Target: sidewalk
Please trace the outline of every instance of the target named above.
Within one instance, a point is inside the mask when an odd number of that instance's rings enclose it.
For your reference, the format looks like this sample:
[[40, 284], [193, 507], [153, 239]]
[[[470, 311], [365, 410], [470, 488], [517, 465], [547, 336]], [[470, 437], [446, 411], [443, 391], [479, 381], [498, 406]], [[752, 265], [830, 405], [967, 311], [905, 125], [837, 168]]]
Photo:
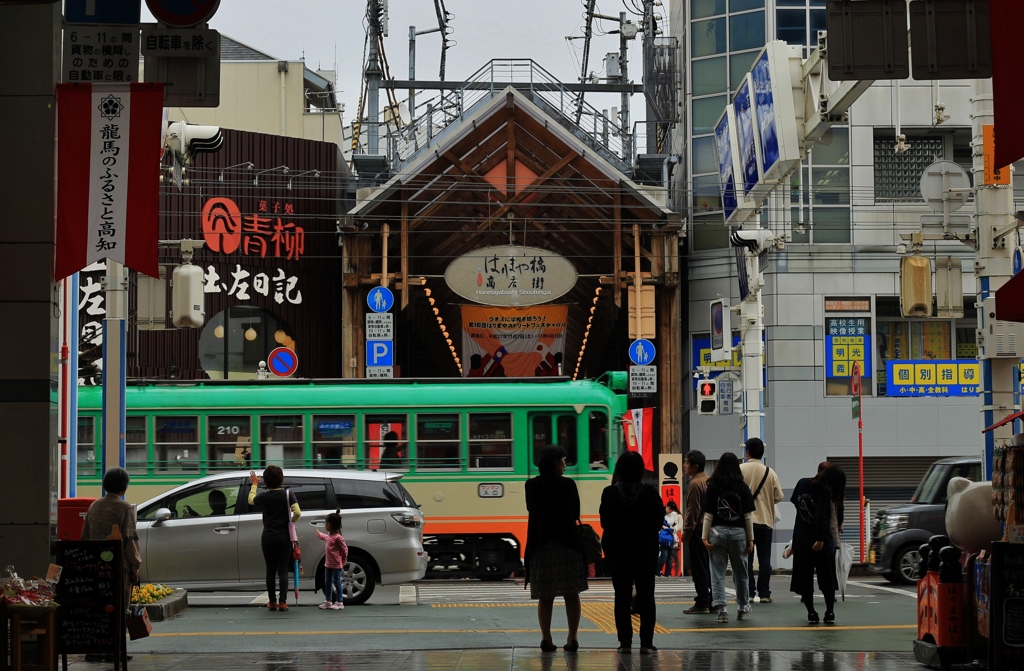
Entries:
[[[621, 655], [612, 650], [580, 650], [577, 654], [543, 653], [537, 648], [505, 648], [485, 650], [375, 651], [339, 653], [323, 652], [290, 652], [251, 654], [225, 653], [136, 655], [128, 665], [129, 671], [346, 671], [606, 671], [610, 669], [618, 671], [727, 671], [746, 669], [760, 669], [764, 671], [904, 671], [918, 667], [911, 653], [876, 652], [770, 651], [690, 651], [661, 649], [657, 654], [640, 656], [635, 649], [631, 655]], [[112, 664], [86, 663], [80, 655], [68, 667], [74, 671], [106, 671]]]

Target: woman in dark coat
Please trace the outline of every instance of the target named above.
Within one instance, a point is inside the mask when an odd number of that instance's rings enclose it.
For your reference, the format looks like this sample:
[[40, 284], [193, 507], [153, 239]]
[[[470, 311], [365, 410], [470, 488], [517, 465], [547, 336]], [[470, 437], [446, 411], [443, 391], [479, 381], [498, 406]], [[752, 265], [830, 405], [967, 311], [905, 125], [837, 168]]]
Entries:
[[526, 583], [531, 587], [531, 598], [538, 599], [538, 620], [542, 635], [541, 649], [548, 653], [558, 649], [552, 642], [551, 623], [554, 598], [561, 595], [565, 602], [568, 625], [568, 635], [564, 650], [574, 652], [579, 648], [577, 633], [581, 615], [579, 592], [587, 590], [586, 567], [576, 522], [580, 515], [580, 501], [576, 482], [564, 476], [566, 452], [558, 446], [547, 446], [541, 452], [537, 463], [539, 475], [525, 483], [525, 497], [529, 516], [525, 554]]
[[819, 586], [823, 594], [826, 607], [824, 618], [825, 624], [835, 624], [834, 610], [836, 583], [835, 550], [838, 539], [834, 538], [831, 524], [834, 502], [841, 504], [845, 496], [846, 474], [839, 465], [830, 465], [812, 478], [801, 479], [794, 489], [791, 499], [797, 510], [792, 543], [793, 570], [790, 590], [800, 595], [807, 610], [809, 623], [816, 624], [820, 621], [813, 604], [814, 585], [813, 579], [816, 572]]
[[633, 634], [630, 607], [632, 587], [636, 587], [637, 605], [640, 617], [640, 654], [648, 654], [658, 651], [653, 642], [656, 615], [655, 596], [655, 580], [659, 551], [658, 534], [664, 518], [664, 510], [661, 498], [654, 486], [642, 483], [644, 468], [643, 458], [638, 452], [627, 451], [617, 459], [613, 478], [614, 484], [603, 490], [600, 507], [600, 517], [603, 530], [602, 548], [609, 563], [614, 592], [614, 615], [620, 652], [630, 652]]

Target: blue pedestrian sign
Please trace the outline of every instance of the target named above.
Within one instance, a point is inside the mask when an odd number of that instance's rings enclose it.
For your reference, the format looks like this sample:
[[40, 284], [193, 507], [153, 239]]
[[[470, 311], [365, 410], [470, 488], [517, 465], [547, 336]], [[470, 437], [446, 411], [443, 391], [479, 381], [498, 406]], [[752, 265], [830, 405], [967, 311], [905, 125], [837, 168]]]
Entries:
[[393, 341], [389, 340], [368, 340], [366, 343], [366, 366], [393, 366]]
[[65, 0], [65, 22], [71, 24], [101, 24], [136, 25], [140, 23], [141, 7], [141, 0]]
[[294, 351], [286, 347], [278, 347], [273, 350], [268, 357], [267, 365], [271, 372], [278, 377], [288, 377], [294, 374], [297, 369], [298, 363], [298, 358]]
[[649, 340], [643, 339], [639, 339], [632, 342], [629, 348], [629, 355], [632, 362], [637, 366], [650, 365], [655, 358], [656, 352], [655, 346]]
[[367, 299], [367, 303], [370, 309], [377, 313], [386, 312], [390, 310], [394, 303], [394, 296], [390, 289], [381, 285], [372, 289], [368, 294]]

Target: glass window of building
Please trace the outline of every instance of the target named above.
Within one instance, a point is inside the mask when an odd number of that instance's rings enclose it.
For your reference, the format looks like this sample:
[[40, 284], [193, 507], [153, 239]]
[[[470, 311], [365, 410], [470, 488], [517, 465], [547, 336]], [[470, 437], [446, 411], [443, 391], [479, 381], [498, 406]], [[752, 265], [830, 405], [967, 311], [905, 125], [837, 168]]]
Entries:
[[764, 8], [765, 4], [765, 0], [730, 0], [729, 5], [729, 12], [738, 12], [747, 10]]
[[694, 99], [692, 108], [693, 132], [695, 134], [713, 133], [715, 128], [715, 124], [724, 111], [728, 101], [728, 97], [723, 95], [705, 98]]
[[723, 212], [719, 212], [705, 215], [699, 215], [695, 214], [693, 218], [692, 241], [694, 251], [701, 251], [729, 248], [728, 232], [725, 226]]
[[469, 415], [469, 467], [473, 469], [507, 469], [512, 467], [512, 415], [507, 413], [476, 413]]
[[717, 151], [715, 145], [715, 141], [713, 136], [698, 137], [693, 139], [693, 169], [695, 174], [706, 173], [718, 173], [718, 166]]
[[729, 45], [730, 51], [739, 51], [747, 49], [761, 49], [765, 43], [765, 27], [764, 12], [758, 11], [730, 16], [730, 26]]
[[208, 468], [212, 470], [229, 470], [249, 467], [252, 450], [251, 416], [207, 416], [207, 452]]
[[126, 416], [125, 453], [125, 468], [131, 474], [147, 475], [149, 468], [147, 430], [147, 418], [143, 416]]
[[691, 0], [691, 19], [698, 19], [716, 15], [724, 14], [726, 11], [726, 0]]
[[259, 421], [260, 431], [260, 453], [262, 466], [275, 464], [284, 468], [301, 468], [305, 466], [304, 451], [304, 424], [302, 415], [282, 415], [280, 416], [261, 416]]
[[706, 20], [693, 22], [691, 32], [691, 56], [695, 58], [726, 53], [726, 21], [724, 17]]
[[694, 209], [695, 213], [705, 213], [722, 209], [720, 178], [716, 173], [715, 175], [703, 175], [695, 177], [693, 181], [694, 203]]
[[297, 352], [294, 334], [281, 318], [268, 311], [249, 306], [234, 306], [215, 315], [204, 327], [199, 342], [199, 357], [203, 369], [211, 379], [257, 379], [259, 362], [266, 360], [268, 353], [280, 345]]
[[895, 145], [895, 135], [891, 133], [876, 133], [874, 140], [874, 185], [876, 202], [921, 202], [920, 179], [926, 168], [935, 161], [943, 158], [945, 143], [943, 137], [908, 136], [909, 150], [897, 155], [893, 149]]
[[416, 417], [416, 434], [415, 443], [417, 468], [437, 469], [446, 468], [460, 468], [460, 415], [454, 414], [421, 414]]
[[824, 142], [816, 145], [800, 171], [794, 171], [790, 178], [790, 194], [792, 243], [846, 244], [852, 240], [850, 205], [849, 131], [846, 127], [833, 129]]
[[199, 460], [198, 417], [156, 416], [154, 420], [155, 429], [154, 442], [154, 471], [159, 472], [198, 471]]
[[727, 59], [724, 55], [700, 60], [694, 60], [691, 65], [691, 86], [693, 96], [699, 96], [725, 92], [729, 90]]
[[330, 468], [342, 466], [347, 467], [353, 467], [357, 465], [356, 420], [355, 415], [313, 415], [312, 420], [312, 454], [318, 467]]
[[742, 53], [730, 55], [730, 70], [731, 90], [734, 91], [740, 86], [745, 76], [750, 70], [759, 51], [750, 51]]

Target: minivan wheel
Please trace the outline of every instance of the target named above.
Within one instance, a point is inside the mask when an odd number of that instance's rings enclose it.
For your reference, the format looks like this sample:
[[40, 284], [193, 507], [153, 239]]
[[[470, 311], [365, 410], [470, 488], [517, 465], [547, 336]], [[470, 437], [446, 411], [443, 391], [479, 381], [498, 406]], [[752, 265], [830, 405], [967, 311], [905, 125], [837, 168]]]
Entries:
[[898, 551], [893, 561], [891, 572], [885, 576], [892, 582], [900, 584], [915, 584], [918, 578], [918, 567], [920, 559], [920, 554], [917, 547], [913, 546], [907, 546]]
[[342, 578], [344, 594], [344, 604], [349, 605], [360, 605], [367, 601], [375, 590], [376, 578], [373, 566], [365, 556], [355, 553], [350, 553], [348, 561], [343, 570]]

